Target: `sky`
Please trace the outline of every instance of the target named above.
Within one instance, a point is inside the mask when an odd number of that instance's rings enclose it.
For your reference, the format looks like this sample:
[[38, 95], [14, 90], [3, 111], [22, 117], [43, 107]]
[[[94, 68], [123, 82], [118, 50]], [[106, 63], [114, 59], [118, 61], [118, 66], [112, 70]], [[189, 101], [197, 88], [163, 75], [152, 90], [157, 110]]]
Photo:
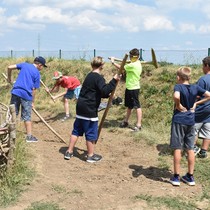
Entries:
[[15, 50], [45, 50], [49, 51], [54, 50], [90, 50], [94, 49], [107, 50], [117, 50], [137, 48], [148, 49], [152, 48], [160, 50], [194, 50], [207, 49], [210, 45], [210, 0], [178, 0], [174, 1], [166, 0], [47, 0], [0, 0], [0, 51]]

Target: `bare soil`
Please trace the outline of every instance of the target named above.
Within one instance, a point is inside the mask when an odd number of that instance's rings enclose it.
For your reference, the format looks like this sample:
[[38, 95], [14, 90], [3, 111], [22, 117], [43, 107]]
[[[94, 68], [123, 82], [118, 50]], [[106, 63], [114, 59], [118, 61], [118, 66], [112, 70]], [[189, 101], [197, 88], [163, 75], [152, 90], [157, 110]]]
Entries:
[[[30, 159], [30, 165], [36, 169], [36, 175], [33, 181], [27, 186], [16, 204], [5, 209], [8, 210], [22, 210], [28, 207], [34, 202], [48, 202], [57, 203], [59, 207], [64, 209], [79, 210], [87, 209], [96, 210], [122, 210], [161, 209], [167, 209], [163, 207], [151, 207], [144, 201], [136, 198], [136, 196], [143, 195], [150, 195], [155, 197], [166, 196], [174, 197], [179, 196], [183, 197], [187, 200], [196, 196], [202, 192], [202, 186], [198, 183], [194, 188], [182, 183], [180, 187], [173, 187], [168, 181], [171, 175], [171, 171], [165, 171], [158, 166], [158, 159], [160, 152], [158, 145], [148, 146], [143, 139], [138, 142], [134, 142], [133, 135], [129, 129], [125, 129], [117, 128], [111, 131], [108, 126], [102, 129], [101, 135], [96, 147], [95, 152], [102, 155], [103, 159], [97, 163], [88, 163], [85, 161], [86, 147], [84, 138], [78, 140], [75, 150], [75, 156], [69, 160], [64, 160], [64, 152], [66, 151], [74, 119], [73, 116], [69, 121], [61, 122], [60, 117], [47, 114], [49, 113], [39, 112], [52, 128], [53, 128], [64, 138], [67, 144], [60, 142], [59, 138], [54, 135], [37, 116], [33, 115], [33, 133], [40, 141], [36, 143], [28, 143], [27, 145], [31, 154]], [[171, 156], [171, 170], [173, 165]]]

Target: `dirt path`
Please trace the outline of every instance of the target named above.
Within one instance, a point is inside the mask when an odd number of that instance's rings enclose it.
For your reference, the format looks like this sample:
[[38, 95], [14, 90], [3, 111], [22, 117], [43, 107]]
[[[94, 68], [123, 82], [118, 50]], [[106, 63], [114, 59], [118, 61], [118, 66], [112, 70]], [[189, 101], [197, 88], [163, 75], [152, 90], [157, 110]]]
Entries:
[[[22, 210], [29, 206], [34, 202], [53, 202], [59, 204], [60, 208], [78, 210], [88, 209], [95, 210], [125, 210], [129, 209], [133, 210], [150, 209], [144, 201], [135, 199], [135, 196], [141, 195], [164, 196], [182, 196], [185, 198], [193, 197], [201, 193], [201, 185], [197, 184], [194, 188], [183, 184], [179, 187], [172, 187], [167, 181], [171, 174], [157, 167], [158, 152], [155, 146], [151, 147], [145, 144], [143, 139], [141, 143], [135, 143], [127, 130], [116, 129], [114, 132], [110, 132], [108, 127], [102, 130], [101, 136], [95, 151], [103, 156], [102, 161], [93, 164], [85, 162], [85, 141], [81, 139], [77, 144], [77, 155], [68, 161], [63, 159], [63, 154], [67, 147], [64, 143], [58, 143], [59, 139], [34, 115], [35, 122], [33, 126], [36, 136], [41, 140], [37, 143], [31, 143], [29, 146], [32, 154], [31, 163], [36, 169], [37, 173], [36, 177], [26, 189], [15, 206], [7, 208], [6, 210]], [[64, 122], [43, 113], [42, 115], [52, 127], [68, 141], [72, 125], [74, 119]]]

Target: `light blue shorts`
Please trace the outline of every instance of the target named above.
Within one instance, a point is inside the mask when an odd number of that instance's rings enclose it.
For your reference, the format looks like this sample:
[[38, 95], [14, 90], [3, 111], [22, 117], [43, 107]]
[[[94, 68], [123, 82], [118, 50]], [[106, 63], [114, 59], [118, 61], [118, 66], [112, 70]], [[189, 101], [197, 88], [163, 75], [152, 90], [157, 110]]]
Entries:
[[198, 138], [206, 139], [210, 139], [210, 123], [196, 123], [195, 126], [195, 134], [198, 135]]
[[78, 98], [80, 93], [81, 87], [82, 86], [79, 86], [73, 90], [68, 89], [67, 93], [64, 95], [64, 98], [71, 99], [75, 97], [77, 100]]

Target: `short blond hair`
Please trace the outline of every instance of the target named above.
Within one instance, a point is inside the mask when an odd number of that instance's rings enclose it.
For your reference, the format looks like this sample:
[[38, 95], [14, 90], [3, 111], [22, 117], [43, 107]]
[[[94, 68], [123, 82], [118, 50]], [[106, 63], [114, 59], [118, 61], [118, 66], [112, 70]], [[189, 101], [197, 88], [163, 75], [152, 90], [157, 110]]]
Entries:
[[183, 66], [185, 67], [180, 67], [177, 71], [177, 76], [179, 76], [181, 80], [185, 81], [189, 81], [191, 76], [191, 68], [189, 67], [187, 67]]
[[98, 68], [101, 66], [105, 64], [103, 63], [105, 63], [103, 58], [101, 56], [98, 56], [94, 57], [91, 63], [92, 68], [95, 68], [93, 69]]

